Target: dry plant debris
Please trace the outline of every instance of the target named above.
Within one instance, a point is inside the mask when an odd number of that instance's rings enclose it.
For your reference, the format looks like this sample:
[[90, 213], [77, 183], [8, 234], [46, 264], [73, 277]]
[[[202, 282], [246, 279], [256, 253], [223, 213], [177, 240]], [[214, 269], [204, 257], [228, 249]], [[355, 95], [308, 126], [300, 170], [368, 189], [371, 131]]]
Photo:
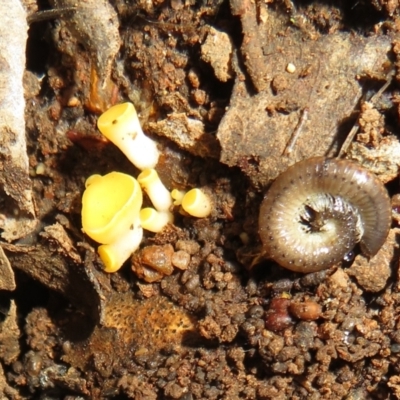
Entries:
[[[1, 143], [0, 178], [2, 235], [0, 261], [0, 397], [14, 399], [48, 398], [77, 399], [143, 398], [148, 399], [335, 399], [400, 398], [400, 286], [397, 227], [393, 228], [382, 250], [371, 261], [356, 255], [354, 263], [304, 276], [287, 271], [266, 260], [251, 266], [259, 246], [257, 222], [263, 187], [295, 161], [317, 155], [335, 155], [355, 122], [359, 129], [348, 155], [390, 182], [391, 195], [398, 193], [398, 173], [399, 75], [398, 6], [384, 0], [340, 2], [334, 5], [314, 2], [188, 1], [88, 1], [51, 0], [53, 7], [74, 7], [74, 11], [57, 15], [55, 20], [32, 23], [27, 42], [27, 17], [18, 0], [0, 5], [0, 117]], [[137, 177], [138, 170], [96, 131], [97, 114], [114, 103], [131, 100], [139, 111], [144, 132], [157, 141], [161, 154], [157, 170], [167, 188], [204, 188], [214, 205], [210, 218], [200, 219], [178, 214], [174, 225], [156, 234], [147, 234], [130, 264], [111, 276], [104, 273], [93, 242], [82, 233], [80, 222], [81, 198], [86, 178], [95, 173], [103, 175], [115, 170]], [[371, 93], [376, 93], [395, 68], [393, 82], [376, 102], [370, 102]], [[42, 2], [24, 1], [29, 13], [41, 11]], [[298, 130], [300, 134], [290, 151], [283, 155], [290, 136]], [[399, 199], [394, 195], [393, 204], [399, 223]], [[28, 55], [24, 79], [25, 47]]]

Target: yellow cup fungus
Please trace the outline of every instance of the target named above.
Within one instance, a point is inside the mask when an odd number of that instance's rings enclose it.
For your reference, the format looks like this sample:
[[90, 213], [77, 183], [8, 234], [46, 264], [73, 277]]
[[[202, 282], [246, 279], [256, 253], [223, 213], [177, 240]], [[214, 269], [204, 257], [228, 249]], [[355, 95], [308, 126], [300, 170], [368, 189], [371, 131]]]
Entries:
[[136, 167], [141, 170], [148, 168], [154, 168], [158, 161], [159, 153], [155, 142], [153, 141], [143, 133], [134, 105], [130, 102], [126, 102], [112, 107], [102, 114], [99, 118], [97, 124], [100, 132], [119, 148]]
[[140, 211], [140, 218], [142, 227], [145, 229], [155, 233], [159, 232], [169, 223], [173, 223], [174, 218], [172, 213], [168, 211], [158, 211], [152, 208], [148, 207], [144, 208]]
[[202, 218], [209, 216], [211, 212], [211, 202], [209, 198], [201, 189], [196, 188], [187, 192], [184, 196], [182, 200], [182, 209], [190, 215], [195, 217]]
[[144, 169], [137, 178], [140, 185], [145, 191], [148, 195], [150, 199], [156, 210], [161, 211], [165, 211], [169, 210], [172, 204], [172, 198], [170, 193], [161, 181], [158, 174], [155, 169]]
[[[199, 218], [208, 216], [211, 212], [211, 200], [201, 189], [193, 189], [186, 193], [176, 189], [171, 193], [163, 184], [154, 168], [158, 161], [159, 152], [155, 143], [143, 133], [135, 108], [132, 103], [127, 102], [111, 107], [98, 118], [98, 127], [102, 134], [117, 146], [138, 169], [142, 170], [137, 180], [130, 176], [119, 172], [112, 172], [104, 176], [94, 175], [87, 179], [86, 186], [82, 199], [82, 221], [83, 231], [91, 238], [101, 244], [98, 249], [99, 254], [104, 264], [106, 272], [116, 272], [130, 256], [140, 245], [143, 234], [143, 228], [153, 232], [159, 232], [169, 223], [173, 223], [173, 214], [169, 211], [173, 205], [180, 206], [188, 214]], [[142, 189], [147, 193], [154, 207], [141, 209], [143, 200]]]
[[112, 172], [104, 176], [94, 175], [88, 178], [86, 182], [86, 189], [82, 198], [82, 221], [83, 231], [94, 240], [104, 245], [99, 247], [99, 252], [107, 272], [114, 272], [119, 269], [126, 260], [138, 247], [142, 238], [142, 229], [140, 225], [140, 209], [142, 205], [142, 192], [139, 183], [132, 176], [117, 172]]
[[171, 198], [172, 196], [174, 206], [178, 206], [182, 204], [182, 200], [185, 194], [185, 192], [177, 189], [173, 189], [171, 192]]

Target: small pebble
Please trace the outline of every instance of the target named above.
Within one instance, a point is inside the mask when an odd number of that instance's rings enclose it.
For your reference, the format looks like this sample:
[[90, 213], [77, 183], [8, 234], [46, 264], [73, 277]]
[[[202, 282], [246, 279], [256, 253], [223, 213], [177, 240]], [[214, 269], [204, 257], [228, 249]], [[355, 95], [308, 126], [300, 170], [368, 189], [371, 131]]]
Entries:
[[35, 169], [36, 175], [44, 175], [46, 170], [46, 167], [44, 163], [38, 163], [36, 167], [36, 171]]
[[288, 309], [291, 302], [289, 299], [283, 298], [275, 298], [271, 300], [271, 301], [269, 310], [265, 313], [265, 326], [268, 330], [276, 332], [283, 330], [290, 327], [294, 322], [292, 318], [289, 314]]
[[312, 321], [318, 319], [321, 315], [322, 311], [322, 307], [317, 303], [311, 300], [300, 302], [292, 302], [289, 307], [289, 310], [292, 315], [301, 320]]
[[200, 284], [200, 280], [199, 275], [193, 275], [193, 276], [189, 278], [187, 282], [185, 283], [185, 287], [186, 289], [189, 293], [194, 291]]
[[80, 102], [78, 98], [74, 96], [72, 96], [68, 101], [67, 106], [70, 107], [76, 107], [80, 105]]
[[132, 271], [140, 278], [149, 283], [155, 282], [161, 280], [163, 276], [172, 274], [173, 270], [172, 261], [172, 256], [174, 252], [172, 245], [168, 244], [169, 245], [160, 246], [154, 245], [146, 247], [132, 256]]
[[173, 265], [177, 268], [181, 270], [185, 270], [188, 268], [190, 261], [190, 255], [184, 251], [183, 250], [179, 250], [172, 255], [171, 261]]
[[191, 255], [193, 255], [199, 252], [200, 248], [200, 246], [196, 241], [190, 240], [178, 240], [175, 245], [176, 250], [182, 250], [186, 252]]
[[206, 92], [203, 90], [197, 89], [192, 92], [192, 94], [193, 100], [199, 105], [203, 105], [206, 101]]
[[286, 69], [287, 72], [292, 74], [293, 73], [296, 71], [296, 68], [294, 64], [292, 63], [288, 63]]

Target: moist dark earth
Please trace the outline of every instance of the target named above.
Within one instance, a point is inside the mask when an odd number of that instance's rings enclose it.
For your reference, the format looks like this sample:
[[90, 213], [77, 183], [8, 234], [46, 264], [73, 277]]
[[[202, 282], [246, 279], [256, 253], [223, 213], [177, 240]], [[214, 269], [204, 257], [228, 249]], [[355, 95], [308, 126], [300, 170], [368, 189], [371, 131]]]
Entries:
[[[30, 24], [24, 80], [27, 153], [36, 224], [29, 234], [12, 240], [3, 235], [0, 266], [13, 268], [4, 274], [0, 296], [0, 397], [10, 399], [277, 399], [400, 399], [400, 290], [398, 238], [399, 201], [399, 93], [400, 10], [398, 0], [344, 1], [221, 1], [163, 0], [129, 2], [120, 0], [82, 2], [57, 0], [29, 2], [28, 19]], [[262, 255], [258, 231], [258, 212], [263, 196], [271, 182], [292, 163], [315, 156], [336, 156], [341, 152], [378, 175], [392, 196], [394, 221], [386, 243], [372, 260], [365, 259], [356, 247], [352, 256], [337, 266], [309, 275], [290, 272]], [[156, 168], [167, 189], [202, 188], [212, 200], [213, 208], [209, 218], [199, 219], [175, 211], [175, 222], [158, 234], [146, 233], [138, 250], [117, 274], [105, 274], [94, 243], [81, 230], [81, 201], [85, 180], [91, 175], [119, 171], [137, 177], [139, 172], [113, 144], [104, 139], [95, 126], [98, 116], [112, 105], [125, 101], [135, 103], [144, 132], [157, 142], [162, 155]], [[15, 206], [1, 189], [1, 205], [5, 216]], [[282, 154], [301, 121], [302, 129], [289, 154]], [[2, 162], [3, 173], [13, 176], [12, 164]], [[40, 18], [40, 10], [56, 10], [48, 19]]]

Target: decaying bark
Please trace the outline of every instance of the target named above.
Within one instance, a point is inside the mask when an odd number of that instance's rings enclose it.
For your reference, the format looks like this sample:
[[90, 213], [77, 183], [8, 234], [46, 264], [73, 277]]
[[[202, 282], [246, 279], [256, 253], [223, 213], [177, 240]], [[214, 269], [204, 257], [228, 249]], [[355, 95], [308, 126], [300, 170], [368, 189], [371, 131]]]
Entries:
[[0, 290], [14, 290], [16, 286], [13, 270], [12, 271], [11, 265], [9, 261], [4, 252], [2, 247], [0, 247]]
[[0, 3], [0, 199], [3, 204], [1, 212], [0, 227], [3, 231], [1, 235], [5, 240], [10, 241], [23, 237], [33, 230], [36, 223], [28, 167], [28, 158], [26, 150], [25, 127], [24, 111], [25, 107], [23, 88], [23, 74], [25, 67], [25, 49], [28, 29], [25, 12], [19, 0], [12, 0]]
[[[314, 35], [310, 38], [310, 32], [290, 27], [287, 16], [266, 6], [261, 16], [257, 19], [257, 7], [250, 1], [239, 2], [231, 0], [232, 14], [240, 16], [244, 37], [241, 52], [245, 71], [239, 70], [230, 101], [230, 105], [219, 126], [217, 135], [221, 146], [221, 161], [230, 166], [239, 166], [257, 188], [265, 186], [296, 161], [319, 155], [336, 156], [341, 144], [354, 122], [354, 112], [367, 86], [366, 80], [386, 80], [392, 37], [384, 35], [367, 37], [361, 35], [338, 32], [327, 35]], [[286, 155], [285, 150], [298, 125], [302, 129], [292, 152]]]

